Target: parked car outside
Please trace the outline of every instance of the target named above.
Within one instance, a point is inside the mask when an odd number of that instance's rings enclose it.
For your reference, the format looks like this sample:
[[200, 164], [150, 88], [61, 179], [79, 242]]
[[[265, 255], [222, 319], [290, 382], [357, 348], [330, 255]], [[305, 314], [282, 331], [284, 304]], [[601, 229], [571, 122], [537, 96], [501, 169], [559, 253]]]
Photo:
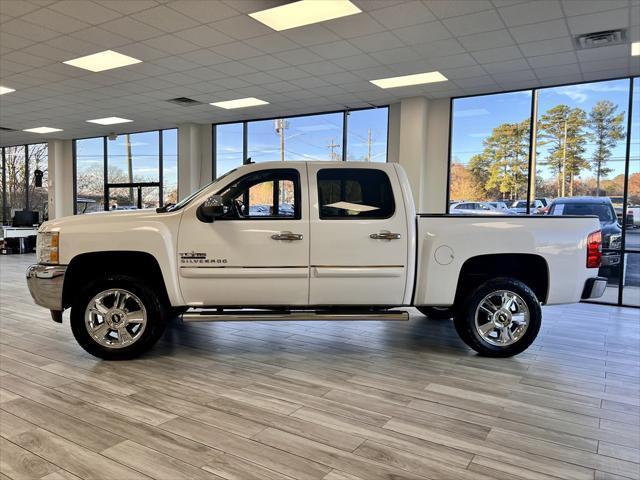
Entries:
[[580, 216], [597, 216], [601, 225], [603, 254], [602, 255], [602, 265], [600, 274], [604, 276], [611, 276], [612, 269], [620, 264], [621, 252], [622, 229], [618, 222], [618, 217], [611, 201], [608, 197], [574, 197], [572, 198], [563, 198], [555, 199], [552, 203], [549, 210], [549, 215]]
[[487, 202], [487, 203], [495, 208], [500, 211], [502, 211], [506, 214], [514, 214], [514, 213], [509, 207], [506, 202], [502, 201], [496, 201], [492, 202]]
[[[518, 214], [527, 214], [527, 200], [515, 200], [511, 206], [511, 210]], [[541, 200], [537, 199], [530, 203], [530, 214], [536, 214], [540, 213], [544, 207], [544, 205]]]
[[505, 215], [506, 212], [500, 210], [487, 202], [457, 202], [450, 205], [449, 213], [454, 214], [479, 215]]

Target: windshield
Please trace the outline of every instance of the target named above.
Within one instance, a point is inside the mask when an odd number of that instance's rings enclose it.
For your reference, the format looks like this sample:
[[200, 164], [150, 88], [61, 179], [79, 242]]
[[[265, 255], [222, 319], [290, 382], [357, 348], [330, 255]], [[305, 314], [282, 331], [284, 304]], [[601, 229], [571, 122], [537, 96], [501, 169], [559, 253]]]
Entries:
[[518, 201], [512, 206], [515, 208], [526, 208], [527, 206], [527, 202], [525, 201]]
[[224, 178], [237, 170], [237, 168], [229, 171], [217, 178], [212, 182], [204, 186], [191, 194], [176, 204], [166, 209], [170, 212], [178, 210], [182, 208], [188, 204], [197, 196], [203, 191]]
[[554, 205], [551, 214], [554, 215], [566, 215], [589, 216], [593, 215], [598, 216], [600, 222], [607, 223], [615, 222], [616, 218], [610, 206], [606, 204], [584, 203], [571, 203], [561, 204], [563, 203]]

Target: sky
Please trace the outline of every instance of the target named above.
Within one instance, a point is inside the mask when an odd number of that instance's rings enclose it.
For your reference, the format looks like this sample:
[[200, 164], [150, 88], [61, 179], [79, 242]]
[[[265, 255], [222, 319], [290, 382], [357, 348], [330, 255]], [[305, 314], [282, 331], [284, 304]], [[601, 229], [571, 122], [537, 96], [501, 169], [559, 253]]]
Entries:
[[[475, 154], [483, 150], [483, 139], [490, 135], [493, 128], [502, 123], [521, 121], [530, 118], [532, 91], [524, 91], [457, 99], [453, 102], [452, 157], [454, 161], [465, 163]], [[549, 109], [559, 104], [565, 104], [573, 108], [579, 107], [588, 113], [597, 101], [608, 100], [618, 105], [618, 112], [625, 111], [625, 130], [626, 128], [626, 112], [628, 107], [629, 79], [608, 81], [540, 89], [538, 97], [538, 118]], [[625, 141], [620, 141], [612, 153], [613, 160], [607, 165], [615, 170], [609, 178], [624, 173]], [[633, 115], [632, 132], [640, 130], [640, 108], [636, 108], [637, 115]], [[638, 147], [640, 139], [637, 133], [633, 133], [632, 140], [637, 157]], [[551, 178], [551, 173], [544, 165], [538, 168], [545, 178]], [[593, 151], [593, 143], [588, 141], [586, 154], [589, 159]], [[539, 148], [539, 158], [545, 158], [545, 148]], [[591, 173], [585, 172], [586, 176], [591, 176]], [[636, 85], [640, 82], [636, 78]]]

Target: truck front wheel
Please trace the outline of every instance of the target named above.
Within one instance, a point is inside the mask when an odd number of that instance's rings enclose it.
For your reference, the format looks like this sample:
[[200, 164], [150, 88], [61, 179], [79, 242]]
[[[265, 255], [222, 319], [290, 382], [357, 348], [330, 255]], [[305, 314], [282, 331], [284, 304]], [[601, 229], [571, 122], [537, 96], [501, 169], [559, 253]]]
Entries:
[[134, 358], [149, 349], [162, 335], [165, 325], [165, 313], [157, 294], [142, 281], [128, 276], [114, 275], [91, 283], [75, 298], [71, 308], [70, 322], [72, 331], [79, 344], [90, 354], [108, 360], [121, 360]]
[[462, 340], [470, 347], [482, 355], [494, 357], [508, 357], [519, 354], [528, 348], [536, 338], [541, 326], [542, 314], [540, 304], [534, 292], [524, 283], [512, 278], [500, 278], [485, 282], [473, 291], [458, 311], [454, 320], [455, 327]]

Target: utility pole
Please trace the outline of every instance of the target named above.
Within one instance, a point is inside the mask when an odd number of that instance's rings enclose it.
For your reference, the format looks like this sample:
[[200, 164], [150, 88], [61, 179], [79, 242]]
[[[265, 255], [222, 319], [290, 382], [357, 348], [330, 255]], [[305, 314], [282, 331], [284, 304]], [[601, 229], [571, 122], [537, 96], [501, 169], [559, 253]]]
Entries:
[[371, 157], [372, 139], [372, 133], [370, 127], [368, 130], [368, 152], [367, 161], [370, 162], [371, 162]]
[[335, 143], [335, 141], [332, 137], [330, 144], [326, 146], [331, 149], [330, 156], [331, 160], [335, 160], [337, 159], [337, 155], [335, 154], [334, 149], [340, 147], [340, 145]]
[[275, 130], [280, 136], [280, 160], [285, 162], [285, 129], [288, 128], [288, 122], [283, 119], [275, 119]]
[[[133, 175], [132, 154], [132, 150], [131, 146], [130, 135], [126, 133], [125, 138], [126, 149], [128, 172], [128, 177], [129, 183], [133, 183]], [[133, 187], [129, 187], [129, 200], [132, 205], [134, 201], [133, 196]]]
[[567, 143], [567, 120], [565, 117], [564, 128], [563, 154], [562, 162], [561, 175], [561, 197], [565, 196], [566, 165]]

